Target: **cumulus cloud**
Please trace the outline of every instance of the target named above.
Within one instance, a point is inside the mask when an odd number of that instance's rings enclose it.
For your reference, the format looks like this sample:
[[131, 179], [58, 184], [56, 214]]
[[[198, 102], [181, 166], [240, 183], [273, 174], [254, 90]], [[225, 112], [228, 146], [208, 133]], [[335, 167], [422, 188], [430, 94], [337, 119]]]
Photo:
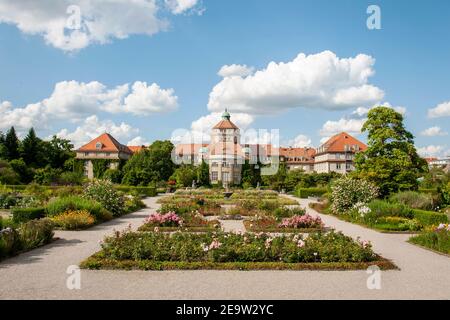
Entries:
[[[195, 8], [200, 1], [198, 0], [165, 0], [166, 5], [173, 14], [177, 15], [191, 11]], [[200, 9], [196, 11], [194, 11], [198, 14], [202, 14], [203, 10], [204, 9]]]
[[265, 68], [247, 76], [240, 76], [226, 77], [214, 87], [210, 94], [208, 105], [209, 110], [215, 112], [222, 110], [227, 107], [236, 112], [259, 114], [275, 113], [280, 111], [299, 107], [329, 109], [333, 110], [340, 109], [356, 108], [362, 106], [366, 106], [382, 100], [384, 93], [381, 89], [369, 83], [369, 79], [374, 73], [373, 66], [376, 59], [364, 54], [360, 54], [352, 58], [340, 58], [330, 51], [325, 51], [317, 54], [307, 55], [300, 53], [294, 60], [287, 62], [270, 62]]
[[439, 104], [434, 108], [428, 109], [428, 117], [430, 118], [449, 117], [450, 115], [450, 101]]
[[253, 67], [249, 67], [246, 65], [231, 64], [233, 65], [226, 65], [222, 66], [218, 73], [218, 75], [224, 78], [227, 77], [237, 76], [240, 77], [245, 77], [250, 75], [254, 72], [254, 68]]
[[417, 150], [419, 154], [420, 155], [424, 157], [439, 157], [443, 155], [444, 147], [445, 146], [437, 145], [429, 145], [427, 146], [418, 148]]
[[448, 135], [448, 133], [443, 131], [439, 126], [433, 126], [421, 132], [421, 135], [430, 137], [437, 136], [443, 136]]
[[15, 108], [8, 102], [3, 102], [0, 106], [2, 113], [0, 120], [0, 129], [4, 129], [14, 125], [19, 129], [27, 130], [31, 127], [45, 128], [51, 119], [59, 119], [77, 121], [81, 120], [88, 115], [103, 111], [111, 113], [130, 113], [136, 115], [148, 115], [172, 111], [177, 108], [177, 97], [172, 89], [162, 89], [155, 83], [148, 85], [144, 82], [136, 81], [130, 88], [129, 84], [120, 85], [110, 89], [101, 83], [96, 81], [86, 83], [74, 81], [63, 81], [56, 84], [52, 94], [47, 98], [39, 102]]
[[166, 5], [158, 0], [53, 0], [1, 0], [0, 5], [0, 22], [14, 25], [23, 33], [34, 35], [41, 35], [49, 45], [67, 52], [79, 50], [96, 43], [103, 44], [110, 42], [115, 39], [125, 39], [132, 35], [140, 34], [150, 36], [168, 28], [169, 22], [164, 18], [160, 18], [160, 11], [167, 10], [174, 14], [180, 14], [194, 9], [199, 0], [166, 0]]
[[122, 141], [128, 139], [133, 135], [138, 134], [139, 130], [130, 125], [123, 122], [117, 124], [110, 120], [106, 120], [100, 121], [96, 115], [94, 115], [86, 118], [83, 123], [79, 126], [73, 131], [69, 131], [68, 129], [63, 129], [56, 134], [57, 136], [62, 138], [71, 140], [75, 147], [77, 148], [90, 141], [100, 135], [104, 133], [109, 133], [115, 138], [119, 141]]
[[342, 118], [337, 121], [332, 121], [330, 120], [325, 122], [320, 131], [320, 135], [323, 136], [329, 137], [344, 131], [350, 134], [356, 135], [361, 133], [361, 129], [366, 119], [346, 119]]
[[288, 141], [287, 145], [291, 147], [300, 148], [311, 146], [312, 141], [311, 140], [308, 136], [301, 134], [300, 134], [293, 139]]
[[130, 146], [141, 146], [143, 145], [147, 146], [151, 144], [148, 140], [140, 136], [138, 136], [128, 141], [127, 145]]
[[393, 109], [403, 115], [405, 115], [407, 111], [408, 110], [404, 107], [400, 106], [394, 106], [392, 105], [388, 102], [385, 102], [381, 103], [376, 103], [371, 107], [359, 107], [352, 112], [352, 116], [357, 117], [367, 117], [369, 111], [374, 108], [380, 106], [388, 107]]

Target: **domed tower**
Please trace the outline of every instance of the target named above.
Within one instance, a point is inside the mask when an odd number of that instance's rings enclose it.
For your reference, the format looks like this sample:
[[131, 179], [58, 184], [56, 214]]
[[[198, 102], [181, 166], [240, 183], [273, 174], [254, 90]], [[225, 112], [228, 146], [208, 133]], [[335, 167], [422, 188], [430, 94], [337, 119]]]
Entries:
[[222, 120], [212, 128], [211, 141], [209, 152], [210, 180], [212, 184], [216, 184], [220, 182], [225, 186], [236, 184], [240, 184], [241, 180], [241, 176], [242, 164], [244, 160], [240, 144], [240, 129], [230, 120], [231, 116], [226, 108], [222, 116]]

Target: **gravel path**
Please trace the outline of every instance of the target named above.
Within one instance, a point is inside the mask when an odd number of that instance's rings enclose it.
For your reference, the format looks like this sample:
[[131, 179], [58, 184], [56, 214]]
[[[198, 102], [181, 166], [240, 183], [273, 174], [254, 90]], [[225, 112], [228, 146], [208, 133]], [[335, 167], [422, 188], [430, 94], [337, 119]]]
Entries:
[[[66, 288], [67, 270], [68, 265], [76, 265], [99, 249], [99, 242], [105, 234], [110, 234], [114, 228], [120, 230], [131, 224], [133, 228], [139, 226], [147, 215], [157, 209], [156, 198], [149, 198], [145, 200], [149, 208], [125, 216], [84, 231], [70, 232], [66, 231], [55, 234], [61, 239], [46, 246], [4, 261], [0, 263], [0, 299], [7, 299], [340, 299], [344, 298], [361, 299], [409, 299], [413, 298], [432, 299], [450, 299], [450, 258], [405, 243], [409, 235], [383, 234], [339, 220], [333, 217], [321, 215], [326, 224], [351, 236], [372, 241], [375, 251], [392, 260], [400, 267], [401, 271], [386, 271], [381, 273], [381, 290], [368, 290], [366, 284], [368, 274], [364, 271], [166, 271], [102, 271], [81, 270], [81, 290], [70, 290]], [[307, 207], [309, 200], [301, 200], [301, 205]], [[314, 210], [307, 208], [309, 213], [317, 214]]]

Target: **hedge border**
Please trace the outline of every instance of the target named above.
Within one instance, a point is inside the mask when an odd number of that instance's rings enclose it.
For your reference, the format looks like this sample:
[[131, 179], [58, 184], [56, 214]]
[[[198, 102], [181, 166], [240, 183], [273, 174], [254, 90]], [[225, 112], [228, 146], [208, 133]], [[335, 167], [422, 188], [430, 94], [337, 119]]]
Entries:
[[310, 196], [319, 197], [328, 192], [328, 189], [326, 188], [297, 188], [295, 191], [295, 195], [300, 198], [304, 199], [310, 197]]
[[310, 270], [333, 271], [356, 270], [365, 270], [371, 266], [377, 266], [382, 270], [399, 270], [399, 268], [389, 260], [377, 256], [379, 260], [368, 262], [341, 262], [323, 263], [319, 262], [311, 263], [294, 263], [272, 262], [225, 262], [221, 263], [209, 262], [180, 262], [164, 261], [158, 262], [147, 260], [133, 261], [135, 260], [117, 260], [102, 258], [98, 255], [102, 252], [98, 252], [80, 263], [80, 268], [85, 269], [102, 270], [157, 270], [161, 271], [170, 270], [239, 270], [243, 271], [260, 270], [291, 270], [295, 271]]

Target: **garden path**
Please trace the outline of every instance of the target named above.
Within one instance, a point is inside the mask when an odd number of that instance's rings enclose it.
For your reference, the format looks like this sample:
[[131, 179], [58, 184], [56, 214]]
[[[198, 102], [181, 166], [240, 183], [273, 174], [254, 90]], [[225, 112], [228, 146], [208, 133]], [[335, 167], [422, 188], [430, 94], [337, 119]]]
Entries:
[[[81, 290], [68, 290], [66, 284], [68, 275], [66, 271], [68, 266], [76, 265], [100, 248], [99, 241], [114, 229], [124, 229], [129, 223], [134, 228], [138, 227], [146, 216], [158, 208], [157, 198], [148, 198], [144, 201], [150, 207], [94, 227], [88, 230], [73, 232], [63, 231], [55, 233], [60, 239], [46, 246], [4, 261], [0, 263], [0, 299], [346, 299], [409, 299], [413, 298], [432, 299], [450, 299], [450, 259], [407, 243], [408, 235], [384, 234], [342, 221], [332, 216], [320, 215], [326, 224], [353, 237], [371, 241], [375, 251], [390, 259], [402, 269], [381, 272], [381, 290], [368, 290], [366, 284], [368, 276], [365, 270], [359, 271], [187, 271], [135, 271], [81, 270]], [[308, 207], [310, 200], [300, 199], [301, 205], [307, 208], [309, 214], [319, 214]]]

